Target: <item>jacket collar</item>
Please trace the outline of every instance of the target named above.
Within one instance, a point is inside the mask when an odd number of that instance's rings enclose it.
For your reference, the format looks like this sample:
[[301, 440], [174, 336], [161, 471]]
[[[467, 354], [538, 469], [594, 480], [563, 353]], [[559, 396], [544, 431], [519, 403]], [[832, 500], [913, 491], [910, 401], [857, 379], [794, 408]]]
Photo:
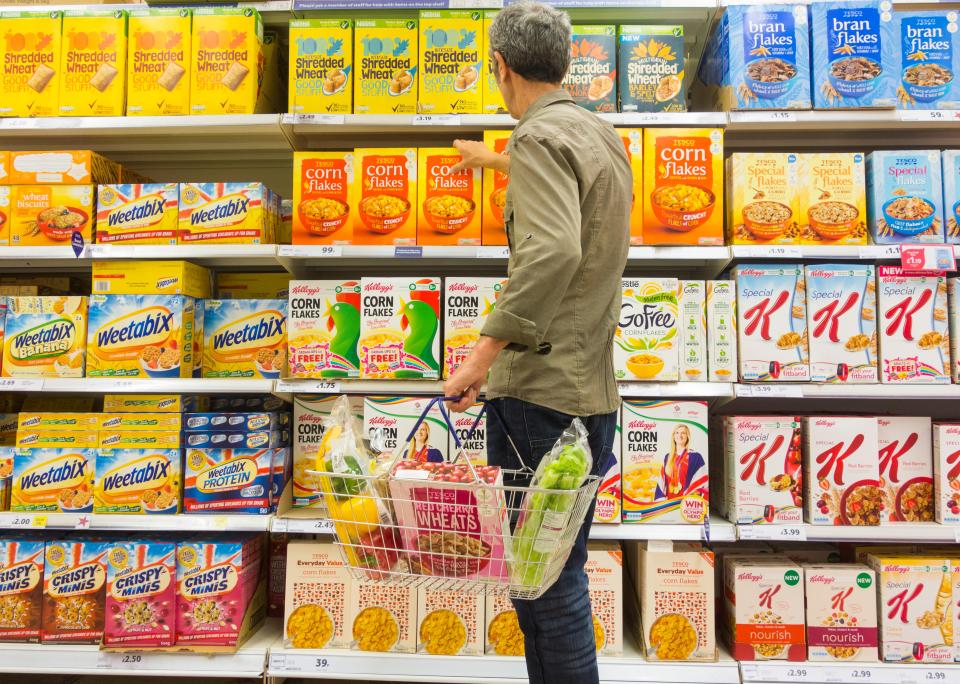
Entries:
[[545, 94], [540, 97], [531, 104], [518, 122], [517, 128], [541, 110], [555, 103], [566, 102], [574, 103], [573, 99], [564, 88], [558, 88], [555, 90]]

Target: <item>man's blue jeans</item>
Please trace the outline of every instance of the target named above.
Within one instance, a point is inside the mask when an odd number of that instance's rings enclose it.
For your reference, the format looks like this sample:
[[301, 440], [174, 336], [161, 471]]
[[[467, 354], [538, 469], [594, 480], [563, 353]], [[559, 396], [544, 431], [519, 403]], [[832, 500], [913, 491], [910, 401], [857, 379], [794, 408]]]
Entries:
[[[529, 682], [533, 684], [598, 684], [598, 676], [595, 641], [587, 578], [584, 569], [587, 553], [587, 543], [593, 512], [592, 504], [569, 557], [556, 583], [537, 600], [513, 600], [525, 639], [525, 651]], [[510, 469], [517, 469], [521, 466], [505, 432], [509, 435], [525, 463], [533, 470], [573, 420], [573, 416], [513, 398], [492, 399], [492, 407], [503, 420], [503, 425], [493, 416], [487, 416], [487, 441], [488, 463]], [[616, 412], [580, 418], [589, 434], [589, 444], [593, 460], [593, 474], [597, 474], [610, 456], [615, 436]]]

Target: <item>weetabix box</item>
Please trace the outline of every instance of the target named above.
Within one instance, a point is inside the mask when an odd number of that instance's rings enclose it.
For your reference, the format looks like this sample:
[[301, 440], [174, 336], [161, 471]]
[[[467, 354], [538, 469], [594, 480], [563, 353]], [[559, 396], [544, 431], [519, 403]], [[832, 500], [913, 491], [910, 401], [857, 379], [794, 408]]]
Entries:
[[287, 547], [287, 565], [284, 598], [284, 644], [295, 649], [346, 648], [351, 645], [352, 636], [351, 623], [348, 619], [348, 608], [352, 603], [351, 593], [355, 584], [341, 558], [341, 554], [333, 544], [310, 542], [290, 542]]
[[809, 153], [799, 154], [798, 183], [798, 212], [800, 224], [800, 243], [812, 245], [867, 245], [867, 212], [865, 178], [865, 154], [838, 152], [834, 153]]
[[738, 369], [736, 298], [735, 284], [728, 280], [712, 280], [707, 282], [706, 296], [708, 352], [708, 366], [709, 382], [736, 382]]
[[293, 113], [346, 114], [353, 113], [353, 21], [348, 19], [298, 19], [290, 21], [289, 54], [288, 112]]
[[0, 74], [0, 91], [4, 96], [0, 106], [0, 116], [25, 117], [55, 117], [59, 112], [60, 71], [62, 24], [63, 13], [59, 10], [43, 11], [23, 11], [9, 10], [0, 13], [6, 39], [0, 43], [0, 51], [5, 67]]
[[185, 295], [200, 299], [206, 299], [212, 296], [210, 271], [204, 267], [183, 261], [95, 261], [93, 265], [92, 284], [92, 291], [97, 294], [130, 295]]
[[882, 151], [878, 150], [867, 155], [867, 201], [870, 231], [874, 242], [878, 244], [927, 243], [944, 243], [943, 185], [941, 178], [941, 154], [939, 150], [910, 150]]
[[7, 309], [4, 322], [2, 377], [83, 377], [87, 332], [87, 297], [58, 297], [11, 297], [7, 299]]
[[185, 244], [268, 244], [274, 242], [276, 225], [279, 219], [279, 199], [269, 188], [258, 182], [230, 182], [226, 183], [180, 183], [179, 188], [179, 201], [178, 242]]
[[679, 377], [679, 296], [679, 281], [674, 278], [625, 278], [622, 282], [622, 297], [618, 325], [614, 338], [614, 371], [618, 380], [664, 381], [677, 381]]
[[355, 218], [351, 216], [351, 210], [355, 214], [359, 210], [354, 181], [357, 170], [353, 151], [337, 152], [294, 152], [294, 191], [292, 225], [292, 239], [294, 244], [348, 244], [352, 241]]
[[419, 31], [418, 112], [426, 114], [480, 114], [483, 110], [483, 91], [481, 77], [486, 57], [484, 28], [482, 12], [471, 10], [422, 10], [420, 14]]
[[808, 656], [809, 661], [841, 662], [862, 661], [876, 662], [878, 658], [877, 591], [875, 572], [866, 566], [857, 564], [827, 564], [823, 565], [804, 565]]
[[192, 114], [253, 114], [257, 109], [259, 86], [263, 69], [262, 55], [263, 25], [259, 12], [251, 8], [198, 7], [193, 9], [190, 70], [190, 105]]
[[125, 82], [127, 50], [127, 11], [119, 9], [102, 11], [82, 8], [74, 10], [68, 9], [63, 13], [60, 73], [59, 116], [123, 116], [125, 109]]
[[417, 215], [417, 245], [477, 245], [481, 244], [482, 173], [480, 168], [466, 169], [458, 173], [451, 173], [451, 168], [463, 160], [456, 148], [418, 148]]
[[288, 367], [287, 358], [287, 299], [274, 299], [270, 300], [205, 300], [203, 316], [203, 378], [222, 378], [235, 377], [277, 379], [286, 375]]
[[172, 448], [101, 448], [97, 451], [94, 487], [94, 512], [108, 514], [175, 514], [180, 512], [182, 479], [181, 472], [181, 450], [176, 446]]
[[417, 112], [418, 96], [418, 24], [417, 20], [397, 19], [356, 19], [354, 33], [354, 112], [358, 114], [413, 114]]
[[291, 377], [336, 378], [359, 378], [359, 359], [357, 355], [357, 345], [360, 335], [360, 280], [303, 280], [290, 282], [288, 317], [288, 339], [289, 373]]
[[486, 317], [494, 310], [497, 299], [507, 284], [507, 280], [503, 278], [455, 278], [449, 277], [444, 279], [444, 312], [443, 367], [444, 377], [449, 377], [467, 357], [478, 340]]
[[128, 42], [126, 84], [126, 115], [133, 116], [188, 115], [190, 108], [191, 10], [186, 8], [152, 8], [129, 8], [128, 13]]
[[572, 30], [572, 44], [570, 65], [562, 82], [563, 87], [578, 105], [590, 111], [601, 112], [617, 112], [617, 50], [616, 27], [612, 25], [573, 25]]
[[[504, 215], [509, 175], [500, 171], [484, 167], [482, 174], [483, 200], [482, 205], [481, 232], [483, 245], [508, 245], [508, 240], [505, 226]], [[485, 144], [499, 155], [506, 152], [512, 131], [485, 130], [483, 135]]]
[[807, 472], [804, 489], [804, 499], [807, 523], [818, 525], [833, 525], [876, 526], [881, 524], [880, 510], [883, 505], [880, 478], [877, 418], [849, 416], [805, 416], [803, 421], [804, 464]]
[[935, 513], [936, 522], [943, 524], [960, 524], [960, 423], [933, 423], [933, 434]]
[[158, 183], [154, 184], [125, 184], [103, 185], [98, 186], [96, 222], [96, 240], [98, 244], [118, 243], [131, 244], [177, 244], [179, 196], [177, 183]]
[[354, 180], [356, 189], [353, 202], [352, 241], [356, 244], [395, 245], [416, 245], [418, 213], [414, 208], [417, 192], [418, 152], [416, 148], [357, 148], [354, 152]]
[[441, 284], [439, 278], [362, 278], [361, 283], [361, 333], [358, 348], [361, 378], [437, 379], [440, 375], [439, 355], [440, 351], [439, 323], [441, 316]]
[[727, 236], [729, 244], [762, 245], [799, 244], [798, 175], [798, 155], [794, 153], [733, 153], [726, 162], [728, 220], [727, 225]]
[[934, 465], [931, 418], [927, 417], [877, 416], [880, 466], [880, 483], [884, 505], [881, 511], [881, 524], [893, 521], [900, 522], [931, 522], [935, 520]]
[[619, 71], [618, 77], [620, 112], [686, 112], [686, 101], [684, 64], [685, 54], [683, 25], [657, 26], [653, 25], [631, 26], [619, 26], [617, 37], [619, 53], [618, 63]]
[[586, 564], [584, 568], [588, 579], [588, 589], [593, 616], [593, 624], [597, 651], [598, 655], [613, 656], [621, 655], [623, 651], [623, 624], [624, 618], [623, 593], [623, 554], [619, 542], [599, 542], [595, 541], [588, 544]]

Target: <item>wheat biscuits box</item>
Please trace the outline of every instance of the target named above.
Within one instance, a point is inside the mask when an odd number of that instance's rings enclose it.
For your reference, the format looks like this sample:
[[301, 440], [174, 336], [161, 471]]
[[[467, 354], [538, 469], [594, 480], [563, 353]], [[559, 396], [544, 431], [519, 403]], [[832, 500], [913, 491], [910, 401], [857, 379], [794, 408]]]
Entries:
[[126, 83], [127, 92], [126, 114], [146, 116], [185, 115], [190, 114], [190, 87], [191, 33], [192, 13], [188, 8], [152, 8], [129, 8], [128, 13], [128, 41]]
[[795, 153], [760, 152], [756, 153], [734, 153], [726, 161], [728, 205], [727, 238], [731, 244], [759, 245], [778, 244], [799, 244], [799, 212], [797, 195], [799, 156]]
[[96, 474], [94, 486], [94, 512], [108, 514], [126, 513], [135, 514], [174, 514], [180, 512], [182, 478], [181, 473], [181, 452], [179, 448], [99, 448], [96, 458]]
[[289, 373], [291, 377], [334, 378], [359, 378], [359, 362], [357, 346], [360, 335], [360, 313], [361, 285], [359, 280], [304, 280], [290, 282], [288, 314], [288, 339]]
[[[686, 112], [686, 101], [684, 61], [685, 56], [683, 25], [653, 25], [631, 26], [625, 25], [618, 28], [617, 43], [619, 53], [618, 64], [619, 72], [615, 79], [619, 87], [620, 112]], [[596, 87], [600, 93], [607, 82], [600, 80]]]
[[467, 357], [478, 340], [486, 318], [494, 309], [499, 296], [506, 286], [507, 280], [502, 278], [455, 278], [449, 277], [444, 280], [444, 327], [443, 350], [444, 377], [449, 377]]
[[4, 642], [39, 642], [40, 635], [44, 582], [43, 578], [45, 541], [21, 537], [0, 540], [0, 603], [6, 612], [4, 622], [0, 630], [0, 639]]
[[216, 277], [215, 297], [219, 299], [276, 299], [288, 296], [292, 277], [290, 273], [272, 272], [258, 273], [236, 272], [217, 272]]
[[943, 524], [953, 524], [960, 523], [960, 423], [933, 423], [933, 437], [935, 511], [936, 522]]
[[930, 417], [877, 416], [880, 466], [880, 484], [884, 505], [881, 511], [881, 524], [889, 522], [934, 522], [935, 516], [934, 457], [932, 443], [932, 426]]
[[132, 295], [183, 295], [205, 299], [212, 297], [210, 270], [186, 261], [94, 261], [93, 266], [92, 289], [95, 294]]
[[63, 15], [60, 72], [59, 116], [123, 116], [125, 109], [125, 83], [127, 48], [127, 12], [123, 10], [94, 10], [84, 8], [66, 10]]
[[42, 150], [11, 151], [8, 183], [12, 185], [85, 185], [123, 182], [124, 170], [115, 162], [91, 150]]
[[358, 348], [361, 376], [365, 378], [437, 379], [440, 375], [440, 337], [439, 333], [441, 288], [440, 279], [431, 277], [407, 278], [362, 278], [361, 283], [361, 333]]
[[93, 185], [25, 185], [11, 186], [10, 197], [9, 243], [13, 246], [69, 246], [76, 235], [82, 239], [81, 245], [92, 242], [95, 211], [94, 198], [95, 194]]
[[398, 19], [356, 19], [354, 26], [354, 112], [358, 114], [413, 114], [417, 112], [418, 94], [418, 67], [419, 49], [417, 20]]
[[[500, 171], [484, 167], [482, 171], [482, 188], [483, 200], [482, 205], [481, 232], [483, 245], [508, 245], [504, 216], [509, 175]], [[505, 154], [512, 131], [485, 130], [483, 139], [486, 145], [498, 154]]]
[[179, 242], [185, 244], [268, 244], [274, 242], [274, 235], [279, 216], [279, 198], [268, 188], [261, 183], [242, 183], [181, 183], [179, 187]]
[[134, 184], [100, 185], [97, 193], [96, 240], [99, 244], [119, 243], [130, 244], [177, 244], [179, 196], [177, 183], [159, 183], [154, 184]]
[[353, 113], [353, 21], [348, 19], [320, 19], [302, 20], [298, 19], [290, 21], [288, 111], [292, 113], [345, 114]]
[[587, 559], [584, 569], [587, 575], [597, 654], [616, 656], [623, 653], [623, 554], [619, 542], [599, 542], [595, 541], [588, 544]]
[[603, 112], [617, 112], [617, 54], [616, 27], [611, 25], [573, 25], [572, 30], [572, 39], [570, 64], [562, 83], [563, 87], [578, 105], [590, 111]]
[[939, 150], [912, 150], [882, 151], [878, 150], [867, 155], [867, 202], [871, 235], [876, 244], [928, 243], [944, 243], [944, 230], [943, 192], [941, 177], [941, 154]]
[[355, 584], [343, 562], [339, 550], [331, 543], [303, 542], [290, 542], [287, 547], [287, 565], [284, 598], [284, 644], [295, 649], [338, 648], [349, 648], [352, 640], [352, 624], [349, 618], [349, 607], [353, 601], [351, 595]]
[[56, 116], [59, 112], [59, 99], [61, 64], [62, 26], [63, 12], [58, 10], [42, 11], [26, 11], [9, 10], [0, 13], [0, 19], [3, 23], [5, 40], [0, 45], [0, 51], [5, 67], [0, 74], [0, 92], [4, 93], [3, 102], [0, 102], [0, 116], [25, 117], [45, 117]]
[[[436, 405], [432, 406], [424, 419], [420, 421], [429, 403], [429, 398], [419, 397], [398, 397], [368, 396], [364, 398], [363, 421], [363, 434], [375, 442], [381, 450], [417, 463], [441, 463], [447, 459], [449, 445], [447, 424]], [[415, 432], [414, 427], [420, 422]]]
[[831, 563], [822, 565], [804, 564], [808, 660], [813, 661], [838, 662], [865, 661], [874, 662], [878, 661], [877, 592], [875, 572], [864, 565]]
[[468, 590], [421, 587], [417, 590], [417, 652], [433, 655], [482, 655], [484, 650], [485, 598], [482, 593]]
[[354, 195], [352, 241], [356, 244], [393, 245], [415, 245], [417, 237], [418, 212], [414, 207], [417, 198], [418, 152], [416, 148], [357, 148], [354, 152], [354, 176], [357, 190]]
[[189, 448], [185, 453], [183, 508], [185, 513], [244, 513], [265, 515], [270, 513], [272, 469], [276, 449]]
[[840, 416], [805, 416], [803, 421], [804, 464], [808, 475], [805, 479], [804, 496], [807, 522], [814, 525], [871, 526], [880, 525], [883, 497], [880, 486], [880, 471], [878, 455], [878, 420], [874, 417]]
[[294, 244], [348, 244], [352, 241], [358, 202], [354, 181], [357, 170], [354, 151], [332, 152], [294, 152], [294, 207], [292, 233]]
[[676, 381], [679, 377], [680, 345], [679, 314], [679, 281], [674, 278], [625, 278], [622, 282], [622, 295], [620, 316], [614, 338], [614, 371], [618, 380], [663, 381]]
[[105, 596], [105, 620], [103, 645], [107, 647], [129, 648], [138, 647], [171, 647], [175, 642], [177, 584], [176, 579], [176, 543], [152, 540], [150, 541], [124, 542], [113, 544], [107, 555], [107, 588]]
[[481, 80], [486, 56], [484, 27], [482, 12], [471, 10], [422, 10], [420, 14], [419, 31], [418, 112], [426, 114], [481, 114], [483, 91]]
[[8, 306], [4, 323], [2, 377], [83, 377], [87, 321], [87, 297], [11, 297], [7, 299]]
[[275, 379], [286, 375], [287, 365], [287, 300], [205, 300], [204, 307], [203, 377], [212, 378], [238, 377]]
[[456, 148], [418, 148], [417, 201], [418, 212], [417, 225], [417, 245], [477, 245], [481, 244], [482, 176], [480, 168], [466, 169], [458, 173], [451, 173], [451, 168], [463, 160]]
[[825, 244], [844, 245], [848, 244], [867, 245], [867, 211], [865, 177], [865, 154], [838, 152], [833, 153], [806, 153], [798, 155], [800, 162], [798, 173], [798, 212], [800, 224], [800, 240], [802, 244], [818, 245]]
[[960, 41], [957, 36], [956, 13], [948, 10], [934, 11], [898, 11], [894, 13], [894, 36], [897, 53], [898, 94], [898, 107], [905, 109], [960, 109], [960, 86], [956, 81], [956, 75], [960, 70]]
[[99, 644], [103, 638], [105, 625], [105, 600], [109, 552], [113, 544], [105, 541], [79, 539], [48, 541], [46, 545], [43, 579], [44, 583], [41, 636], [40, 641], [45, 643]]
[[192, 114], [254, 114], [256, 108], [263, 69], [262, 45], [263, 41], [263, 26], [259, 11], [249, 8], [198, 7], [193, 10], [190, 70], [190, 106]]

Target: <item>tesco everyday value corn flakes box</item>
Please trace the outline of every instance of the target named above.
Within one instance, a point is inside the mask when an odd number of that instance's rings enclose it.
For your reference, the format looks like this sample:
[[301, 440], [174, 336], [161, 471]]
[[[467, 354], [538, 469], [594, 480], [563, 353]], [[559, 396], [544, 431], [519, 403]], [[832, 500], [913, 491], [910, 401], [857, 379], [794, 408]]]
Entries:
[[278, 299], [268, 300], [205, 300], [204, 313], [203, 377], [212, 378], [241, 377], [250, 378], [254, 377], [275, 379], [285, 375], [287, 364], [287, 301]]
[[176, 244], [178, 231], [178, 187], [176, 183], [153, 183], [149, 184], [132, 184], [100, 185], [97, 193], [96, 241], [100, 244], [118, 243], [131, 244]]
[[87, 297], [9, 297], [4, 324], [2, 377], [83, 377], [87, 319]]
[[267, 515], [270, 511], [274, 456], [278, 449], [271, 448], [253, 449], [206, 449], [192, 448], [186, 450], [185, 461], [183, 506], [186, 513], [214, 513], [218, 512], [245, 513]]

